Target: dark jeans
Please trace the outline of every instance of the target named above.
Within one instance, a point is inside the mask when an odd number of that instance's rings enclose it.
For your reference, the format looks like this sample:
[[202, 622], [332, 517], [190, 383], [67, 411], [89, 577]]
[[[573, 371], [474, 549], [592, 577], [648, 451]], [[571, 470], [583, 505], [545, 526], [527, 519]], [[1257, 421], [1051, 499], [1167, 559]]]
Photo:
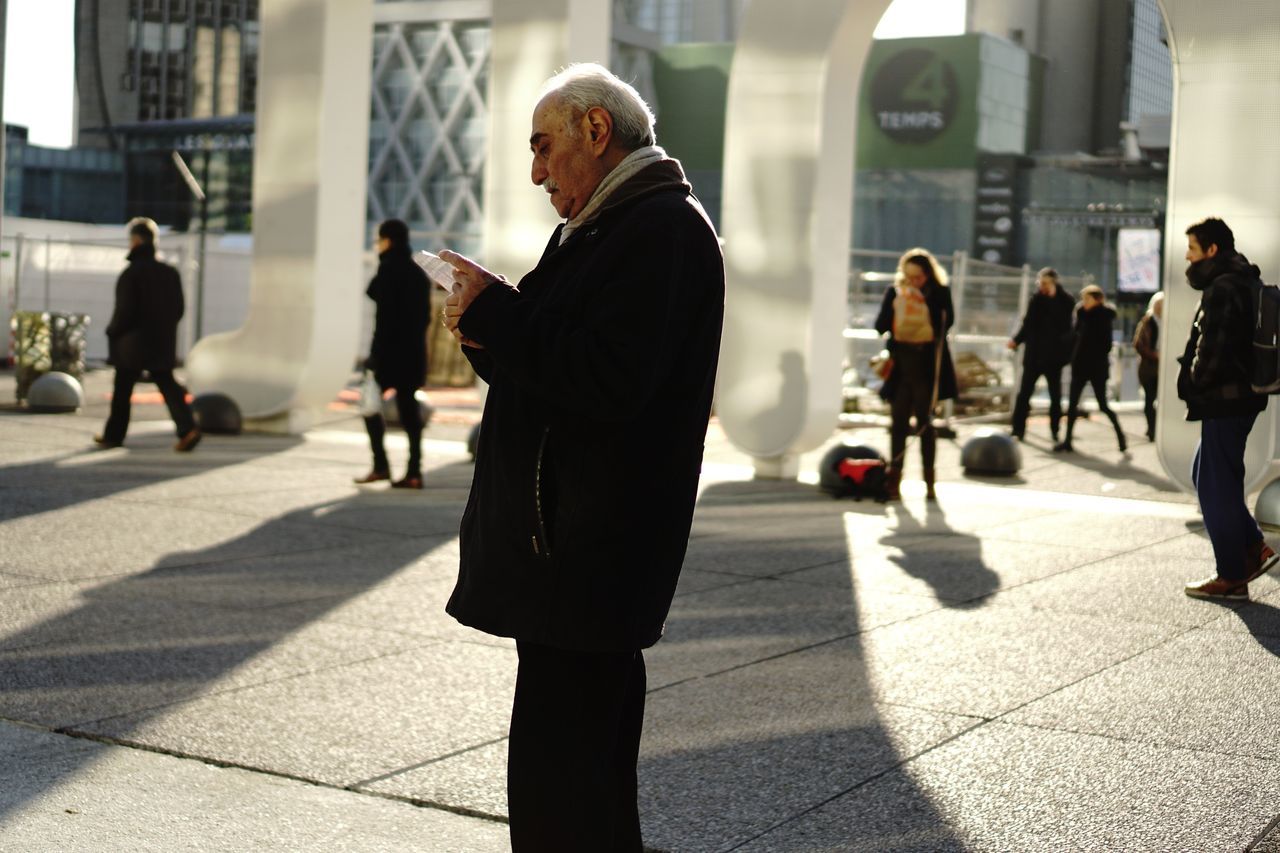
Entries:
[[[116, 444], [124, 442], [127, 433], [131, 412], [130, 400], [134, 387], [140, 379], [142, 371], [117, 368], [114, 377], [114, 385], [109, 417], [104, 428], [102, 437], [106, 442]], [[196, 427], [192, 411], [185, 398], [185, 390], [174, 378], [172, 370], [153, 370], [148, 373], [161, 392], [179, 437], [184, 436]]]
[[1158, 375], [1145, 378], [1140, 377], [1140, 383], [1144, 393], [1144, 410], [1147, 426], [1147, 437], [1154, 440], [1155, 434], [1155, 421], [1158, 385]]
[[936, 350], [934, 344], [912, 345], [899, 344], [895, 349], [893, 370], [897, 383], [891, 405], [891, 455], [889, 466], [900, 470], [904, 467], [906, 443], [911, 431], [911, 418], [915, 418], [916, 430], [920, 436], [923, 467], [927, 472], [933, 470], [936, 453], [936, 435], [932, 414]]
[[[409, 458], [406, 476], [421, 476], [421, 437], [423, 429], [421, 410], [415, 397], [416, 387], [403, 386], [395, 388], [395, 398], [401, 425], [405, 430], [409, 440]], [[364, 418], [371, 445], [373, 456], [373, 470], [388, 473], [390, 469], [384, 446], [386, 426], [382, 413]]]
[[1071, 442], [1074, 422], [1079, 415], [1079, 403], [1085, 385], [1091, 386], [1100, 411], [1108, 417], [1115, 431], [1117, 438], [1123, 449], [1124, 441], [1123, 433], [1117, 417], [1107, 404], [1106, 389], [1108, 366], [1104, 364], [1094, 368], [1078, 367], [1073, 366], [1069, 392], [1066, 441]]
[[592, 653], [568, 651], [521, 641], [517, 643], [519, 662], [510, 730], [508, 766], [508, 806], [513, 853], [638, 852], [643, 850], [638, 814], [636, 769], [643, 720], [646, 678], [642, 653]]
[[1062, 392], [1061, 380], [1063, 367], [1049, 368], [1040, 368], [1025, 366], [1023, 372], [1012, 415], [1012, 433], [1019, 438], [1025, 435], [1026, 424], [1030, 411], [1030, 403], [1037, 381], [1042, 375], [1045, 379], [1048, 389], [1050, 406], [1051, 434], [1057, 440], [1062, 414], [1061, 396]]
[[1218, 576], [1228, 580], [1241, 580], [1245, 575], [1246, 547], [1263, 538], [1262, 533], [1246, 505], [1244, 495], [1244, 454], [1247, 440], [1257, 414], [1206, 419], [1201, 422], [1201, 437], [1192, 465], [1192, 476], [1207, 531], [1213, 546]]

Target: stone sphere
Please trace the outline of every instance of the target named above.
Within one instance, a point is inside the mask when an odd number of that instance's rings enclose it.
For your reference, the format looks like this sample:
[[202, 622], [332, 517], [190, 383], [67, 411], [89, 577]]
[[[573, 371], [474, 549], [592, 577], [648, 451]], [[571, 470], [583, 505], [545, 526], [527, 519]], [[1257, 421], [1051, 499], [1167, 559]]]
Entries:
[[1256, 499], [1255, 510], [1255, 516], [1258, 523], [1261, 527], [1270, 531], [1280, 531], [1280, 478], [1276, 478], [1263, 488]]
[[984, 475], [1011, 476], [1017, 473], [1022, 465], [1021, 452], [1015, 440], [1005, 432], [984, 427], [976, 433], [962, 446], [961, 463], [966, 473]]
[[42, 413], [69, 413], [77, 411], [83, 404], [84, 395], [80, 382], [67, 373], [53, 371], [44, 374], [35, 380], [28, 389], [27, 404], [30, 411]]
[[[383, 399], [383, 416], [386, 423], [392, 425], [400, 425], [400, 418], [395, 393], [393, 392]], [[417, 390], [414, 395], [415, 399], [418, 403], [422, 421], [424, 428], [429, 424], [435, 410], [431, 404], [425, 391]]]
[[874, 448], [864, 445], [837, 444], [829, 449], [823, 456], [819, 464], [819, 488], [828, 493], [839, 495], [847, 491], [847, 486], [838, 469], [841, 462], [845, 459], [884, 459], [883, 455]]
[[227, 395], [216, 392], [206, 392], [195, 397], [192, 403], [192, 410], [196, 423], [202, 432], [214, 434], [239, 434], [243, 426], [241, 413], [236, 403]]

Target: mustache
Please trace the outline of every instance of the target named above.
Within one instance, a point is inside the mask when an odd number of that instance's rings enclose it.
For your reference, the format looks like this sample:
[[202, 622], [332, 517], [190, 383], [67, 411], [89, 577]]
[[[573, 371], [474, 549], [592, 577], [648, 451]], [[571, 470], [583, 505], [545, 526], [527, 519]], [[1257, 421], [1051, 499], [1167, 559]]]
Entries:
[[558, 183], [548, 177], [544, 182], [543, 185], [544, 190], [549, 194], [554, 192], [559, 189]]

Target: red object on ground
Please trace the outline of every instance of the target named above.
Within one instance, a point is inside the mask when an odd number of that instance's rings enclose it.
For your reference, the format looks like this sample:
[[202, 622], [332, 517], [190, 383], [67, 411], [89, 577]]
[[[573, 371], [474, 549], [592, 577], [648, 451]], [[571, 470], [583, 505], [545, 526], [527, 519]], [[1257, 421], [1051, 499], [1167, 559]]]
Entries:
[[869, 470], [874, 469], [883, 469], [885, 463], [879, 459], [865, 459], [847, 458], [840, 461], [837, 467], [837, 473], [843, 478], [849, 479], [855, 485], [862, 485]]

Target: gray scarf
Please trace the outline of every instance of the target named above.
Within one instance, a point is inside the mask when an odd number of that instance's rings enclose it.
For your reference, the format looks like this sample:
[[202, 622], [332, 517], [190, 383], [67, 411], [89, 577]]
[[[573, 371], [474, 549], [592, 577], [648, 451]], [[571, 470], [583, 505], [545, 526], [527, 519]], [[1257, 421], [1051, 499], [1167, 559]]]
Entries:
[[627, 155], [614, 169], [604, 176], [594, 191], [588, 202], [579, 214], [566, 222], [560, 234], [559, 243], [562, 246], [572, 233], [595, 218], [606, 201], [619, 187], [643, 169], [668, 157], [662, 148], [655, 145], [643, 147]]

